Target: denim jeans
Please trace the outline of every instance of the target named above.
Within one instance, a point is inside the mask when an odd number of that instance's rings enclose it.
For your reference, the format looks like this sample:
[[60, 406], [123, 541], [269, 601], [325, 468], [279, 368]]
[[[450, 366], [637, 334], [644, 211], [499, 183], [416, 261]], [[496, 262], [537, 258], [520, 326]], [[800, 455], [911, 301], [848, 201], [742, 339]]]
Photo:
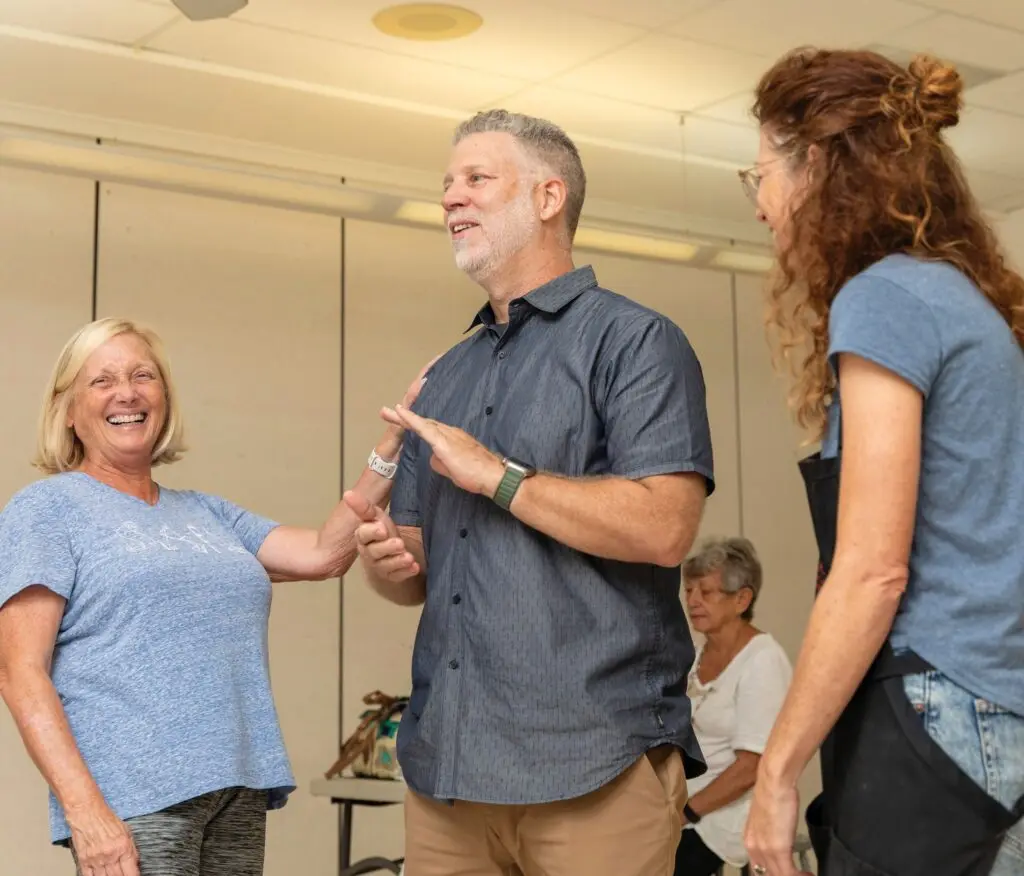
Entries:
[[[910, 702], [921, 716], [928, 734], [957, 764], [962, 770], [993, 798], [1011, 809], [1024, 792], [1024, 716], [1018, 715], [976, 696], [935, 671], [905, 676], [904, 688]], [[989, 876], [1020, 876], [1024, 871], [1024, 819], [1009, 831]]]

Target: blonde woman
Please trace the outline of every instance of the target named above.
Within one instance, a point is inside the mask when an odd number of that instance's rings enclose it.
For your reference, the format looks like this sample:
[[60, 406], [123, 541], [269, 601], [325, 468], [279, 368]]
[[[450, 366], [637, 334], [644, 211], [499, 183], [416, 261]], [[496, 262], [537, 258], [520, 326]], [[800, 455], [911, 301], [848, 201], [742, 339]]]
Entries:
[[[183, 452], [181, 410], [161, 343], [154, 333], [127, 320], [105, 319], [86, 325], [68, 342], [58, 360], [44, 402], [36, 466], [48, 476], [17, 493], [0, 515], [0, 689], [31, 756], [49, 785], [52, 841], [71, 847], [81, 876], [257, 876], [263, 868], [266, 811], [283, 806], [295, 785], [279, 727], [268, 676], [267, 634], [271, 580], [321, 580], [343, 574], [356, 556], [353, 535], [358, 519], [341, 503], [320, 530], [280, 526], [213, 495], [162, 488], [153, 478], [153, 466], [176, 462]], [[393, 426], [387, 430], [354, 488], [368, 503], [386, 504], [403, 433]], [[422, 384], [422, 372], [405, 396], [411, 402]]]

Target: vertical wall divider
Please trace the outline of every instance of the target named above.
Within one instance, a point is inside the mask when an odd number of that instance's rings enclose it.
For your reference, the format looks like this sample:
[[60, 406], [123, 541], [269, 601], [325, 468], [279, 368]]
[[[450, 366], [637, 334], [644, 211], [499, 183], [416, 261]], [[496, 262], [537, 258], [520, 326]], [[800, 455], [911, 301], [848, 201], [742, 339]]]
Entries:
[[[93, 237], [92, 278], [91, 320], [95, 321], [98, 317], [98, 290], [99, 268], [100, 234], [100, 216], [101, 182], [97, 179], [94, 185], [94, 220]], [[102, 146], [102, 141], [97, 137], [96, 144]]]
[[[345, 388], [346, 370], [345, 366], [346, 296], [346, 223], [343, 217], [339, 220], [340, 254], [340, 277], [339, 287], [341, 320], [339, 328], [340, 367], [340, 401], [339, 410], [340, 416], [339, 439], [340, 471], [339, 502], [344, 493], [346, 483], [345, 460]], [[338, 676], [338, 736], [337, 747], [339, 751], [345, 737], [344, 712], [344, 640], [345, 598], [343, 576], [338, 581], [339, 603]], [[334, 845], [339, 851], [344, 829], [344, 807], [338, 806], [338, 817], [336, 823], [337, 837]]]
[[743, 441], [741, 389], [738, 314], [737, 285], [735, 273], [730, 273], [730, 290], [732, 329], [733, 335], [734, 396], [736, 411], [737, 449], [737, 475], [739, 535], [745, 536], [743, 456]]

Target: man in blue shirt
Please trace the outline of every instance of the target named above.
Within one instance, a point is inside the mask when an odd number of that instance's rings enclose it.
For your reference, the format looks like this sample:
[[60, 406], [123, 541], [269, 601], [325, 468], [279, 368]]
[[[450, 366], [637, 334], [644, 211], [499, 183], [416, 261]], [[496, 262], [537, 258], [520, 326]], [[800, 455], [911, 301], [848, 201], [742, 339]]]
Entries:
[[667, 876], [673, 869], [687, 779], [706, 768], [691, 729], [685, 681], [694, 653], [679, 596], [681, 564], [693, 542], [714, 477], [702, 368], [682, 331], [667, 318], [600, 287], [591, 267], [574, 268], [571, 245], [585, 195], [585, 176], [576, 147], [559, 128], [543, 120], [493, 110], [473, 117], [458, 128], [442, 201], [457, 265], [484, 288], [489, 299], [471, 323], [475, 332], [436, 362], [413, 411], [398, 407], [387, 416], [409, 427], [388, 515], [351, 496], [350, 503], [367, 520], [357, 533], [362, 560], [374, 589], [394, 603], [424, 606], [413, 657], [411, 700], [399, 732], [399, 758], [410, 789], [406, 809], [406, 856], [411, 876], [480, 876], [520, 871], [528, 876]]

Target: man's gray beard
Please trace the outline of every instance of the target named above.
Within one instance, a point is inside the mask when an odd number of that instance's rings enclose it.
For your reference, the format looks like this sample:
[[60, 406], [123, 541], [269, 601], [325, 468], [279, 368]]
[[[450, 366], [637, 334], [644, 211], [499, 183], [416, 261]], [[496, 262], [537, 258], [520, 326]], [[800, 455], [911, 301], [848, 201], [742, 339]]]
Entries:
[[533, 236], [539, 219], [533, 209], [531, 191], [528, 189], [508, 204], [500, 219], [496, 219], [490, 238], [491, 244], [489, 249], [479, 253], [470, 248], [454, 247], [454, 256], [457, 267], [475, 280], [487, 279], [501, 269], [510, 259], [524, 248]]

